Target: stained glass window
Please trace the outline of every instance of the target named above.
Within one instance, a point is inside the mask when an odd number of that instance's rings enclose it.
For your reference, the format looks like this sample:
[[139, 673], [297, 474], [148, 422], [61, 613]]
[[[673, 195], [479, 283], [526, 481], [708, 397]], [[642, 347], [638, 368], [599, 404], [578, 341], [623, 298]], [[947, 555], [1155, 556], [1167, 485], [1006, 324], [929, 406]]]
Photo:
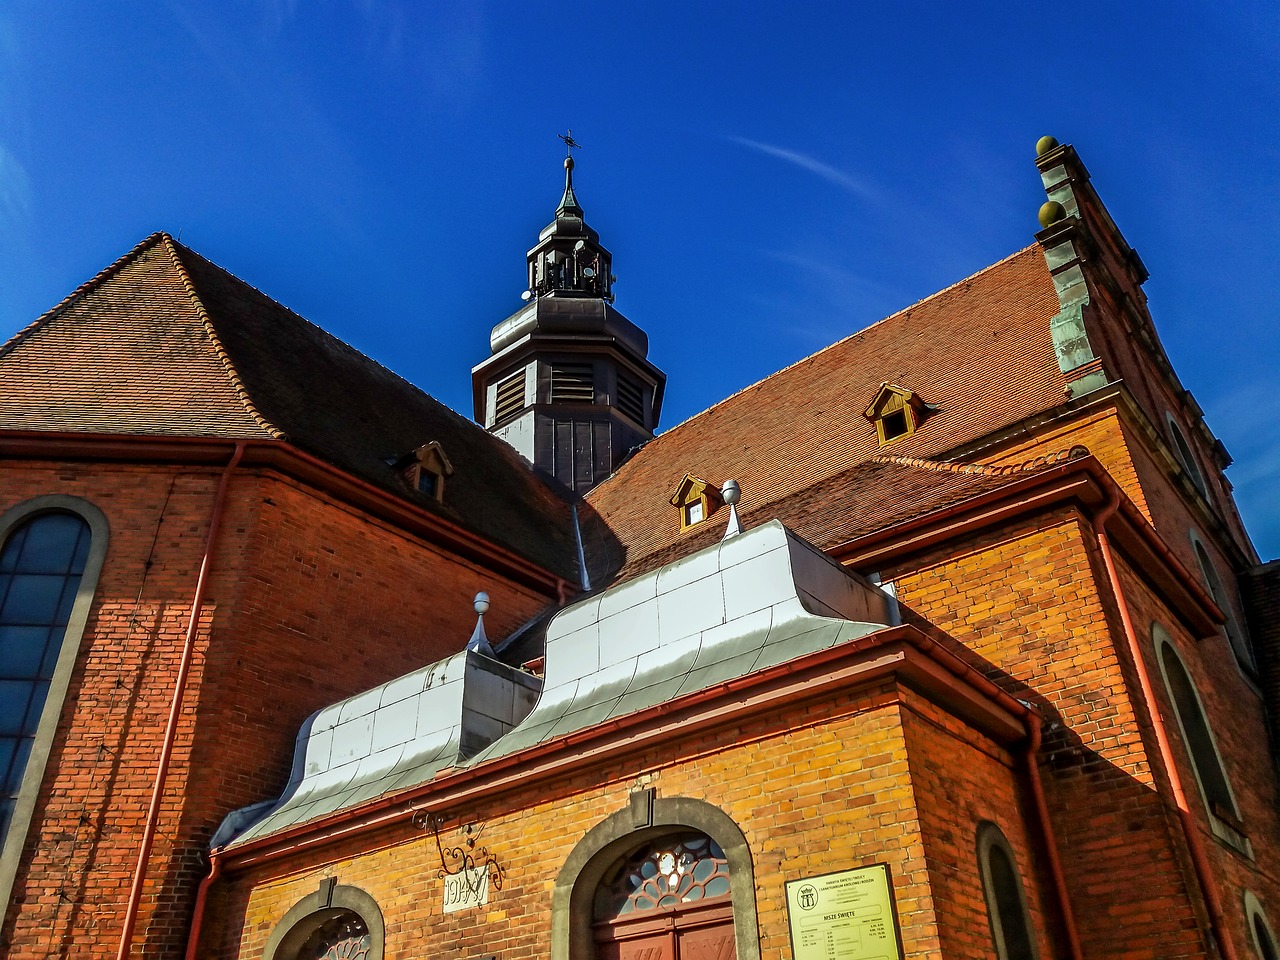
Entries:
[[325, 922], [308, 937], [297, 953], [298, 960], [367, 960], [371, 947], [371, 937], [366, 924], [359, 915], [351, 911], [344, 911], [338, 915]]
[[83, 519], [71, 513], [44, 513], [19, 526], [0, 548], [0, 780], [0, 838], [7, 833], [52, 678], [88, 555], [91, 531]]
[[701, 833], [688, 833], [668, 837], [642, 847], [622, 858], [605, 874], [595, 899], [594, 911], [596, 919], [603, 920], [642, 911], [665, 908], [726, 895], [730, 892], [729, 869], [724, 852], [714, 840]]

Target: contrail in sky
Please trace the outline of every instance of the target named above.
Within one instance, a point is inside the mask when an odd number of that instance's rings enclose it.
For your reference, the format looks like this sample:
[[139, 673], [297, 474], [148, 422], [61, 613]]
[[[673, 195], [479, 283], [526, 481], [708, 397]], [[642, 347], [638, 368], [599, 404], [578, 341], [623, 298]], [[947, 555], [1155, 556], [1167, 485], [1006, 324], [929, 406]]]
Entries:
[[816, 175], [853, 195], [869, 201], [879, 201], [881, 197], [880, 191], [840, 170], [807, 154], [781, 147], [738, 136], [729, 136], [728, 139], [738, 144], [789, 163]]

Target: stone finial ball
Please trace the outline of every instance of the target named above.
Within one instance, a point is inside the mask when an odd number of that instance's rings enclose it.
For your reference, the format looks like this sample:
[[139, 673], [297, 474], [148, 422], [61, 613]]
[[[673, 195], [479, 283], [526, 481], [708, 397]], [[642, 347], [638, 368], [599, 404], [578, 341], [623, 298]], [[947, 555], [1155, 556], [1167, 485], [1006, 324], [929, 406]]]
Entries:
[[1040, 207], [1038, 215], [1039, 223], [1045, 228], [1066, 218], [1067, 212], [1064, 206], [1060, 203], [1056, 201], [1051, 200], [1046, 202]]
[[1051, 136], [1044, 136], [1037, 141], [1036, 148], [1036, 153], [1037, 157], [1042, 156], [1059, 146], [1059, 141], [1055, 138]]
[[737, 481], [732, 479], [724, 482], [721, 493], [724, 502], [732, 506], [737, 504], [740, 499], [740, 487]]
[[490, 604], [489, 595], [485, 592], [480, 592], [475, 595], [474, 608], [477, 614], [483, 615], [489, 610]]

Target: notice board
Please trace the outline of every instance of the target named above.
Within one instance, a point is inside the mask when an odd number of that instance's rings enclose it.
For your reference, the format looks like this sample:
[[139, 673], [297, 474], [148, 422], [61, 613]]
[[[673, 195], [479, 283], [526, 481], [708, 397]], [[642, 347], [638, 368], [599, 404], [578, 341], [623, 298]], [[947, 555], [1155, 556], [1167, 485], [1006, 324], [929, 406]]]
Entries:
[[903, 960], [888, 863], [880, 864], [788, 881], [785, 885], [793, 960]]

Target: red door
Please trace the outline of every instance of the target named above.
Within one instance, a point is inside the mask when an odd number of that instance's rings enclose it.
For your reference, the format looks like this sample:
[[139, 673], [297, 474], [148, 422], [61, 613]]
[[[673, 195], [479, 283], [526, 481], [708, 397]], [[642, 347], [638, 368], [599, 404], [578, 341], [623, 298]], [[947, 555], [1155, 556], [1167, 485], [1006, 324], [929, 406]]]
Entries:
[[610, 921], [599, 922], [594, 926], [598, 960], [735, 960], [736, 954], [732, 907], [727, 897], [720, 900], [656, 909]]

